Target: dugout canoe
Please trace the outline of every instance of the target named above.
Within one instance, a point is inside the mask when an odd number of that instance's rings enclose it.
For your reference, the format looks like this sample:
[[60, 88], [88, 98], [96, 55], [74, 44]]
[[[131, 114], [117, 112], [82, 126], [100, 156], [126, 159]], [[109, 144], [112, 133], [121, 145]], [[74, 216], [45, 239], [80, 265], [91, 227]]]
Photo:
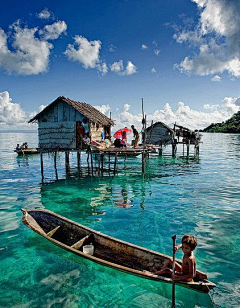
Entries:
[[18, 155], [19, 156], [26, 155], [39, 154], [40, 152], [35, 148], [30, 148], [26, 149], [14, 150], [14, 153], [15, 151]]
[[[161, 267], [168, 260], [172, 257], [120, 240], [109, 236], [79, 224], [55, 213], [45, 209], [36, 209], [28, 210], [22, 209], [23, 215], [22, 220], [25, 225], [51, 242], [79, 256], [108, 267], [147, 279], [168, 283], [172, 283], [172, 279], [167, 277], [156, 275], [144, 271], [151, 271], [152, 267]], [[193, 282], [176, 282], [177, 285], [197, 291], [207, 293], [217, 285], [207, 280], [207, 275], [197, 270], [197, 275]], [[91, 242], [94, 246], [94, 254], [90, 255], [83, 252], [83, 246], [90, 244]], [[182, 260], [177, 260], [180, 264]]]

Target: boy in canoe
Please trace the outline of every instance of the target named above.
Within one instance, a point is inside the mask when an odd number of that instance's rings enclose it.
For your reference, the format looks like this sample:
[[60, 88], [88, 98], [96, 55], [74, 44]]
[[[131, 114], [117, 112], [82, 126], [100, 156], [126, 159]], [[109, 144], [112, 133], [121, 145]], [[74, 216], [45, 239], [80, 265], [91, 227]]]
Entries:
[[[194, 255], [193, 254], [193, 250], [195, 249], [197, 245], [197, 241], [196, 237], [189, 235], [184, 235], [182, 238], [182, 242], [179, 246], [175, 246], [175, 251], [179, 250], [181, 247], [183, 252], [184, 253], [182, 261], [182, 265], [181, 265], [176, 262], [175, 263], [175, 274], [171, 278], [175, 281], [185, 281], [189, 282], [193, 281], [193, 280], [196, 275], [196, 260]], [[154, 269], [154, 275], [160, 275], [162, 276], [172, 274], [172, 260], [168, 260], [160, 270], [155, 268]]]

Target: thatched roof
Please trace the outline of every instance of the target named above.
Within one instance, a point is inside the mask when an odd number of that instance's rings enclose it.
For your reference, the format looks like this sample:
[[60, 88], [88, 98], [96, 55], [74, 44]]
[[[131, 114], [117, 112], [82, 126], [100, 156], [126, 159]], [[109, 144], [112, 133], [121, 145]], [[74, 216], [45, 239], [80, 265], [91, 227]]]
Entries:
[[114, 125], [113, 121], [98, 110], [92, 106], [86, 103], [82, 102], [77, 102], [63, 96], [61, 96], [51, 103], [44, 109], [29, 121], [28, 123], [33, 122], [38, 119], [43, 115], [51, 108], [56, 104], [61, 101], [62, 101], [73, 107], [75, 109], [80, 113], [93, 122], [101, 124], [107, 126]]

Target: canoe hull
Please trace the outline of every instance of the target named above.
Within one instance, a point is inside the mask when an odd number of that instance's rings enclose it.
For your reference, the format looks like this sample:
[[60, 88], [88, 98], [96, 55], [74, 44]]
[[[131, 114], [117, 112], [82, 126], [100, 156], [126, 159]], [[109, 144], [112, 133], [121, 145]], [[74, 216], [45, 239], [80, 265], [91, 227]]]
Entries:
[[35, 148], [27, 148], [29, 149], [18, 150], [14, 150], [14, 152], [15, 152], [19, 155], [17, 156], [30, 155], [39, 154], [40, 152]]
[[[79, 224], [50, 211], [43, 209], [39, 209], [35, 210], [23, 210], [23, 216], [22, 220], [25, 225], [50, 241], [54, 244], [79, 256], [99, 264], [143, 278], [158, 281], [169, 283], [172, 283], [171, 278], [156, 275], [149, 273], [149, 272], [153, 266], [161, 266], [168, 260], [172, 258], [168, 256], [130, 243], [129, 243], [116, 239]], [[176, 282], [177, 285], [197, 291], [207, 293], [216, 285], [207, 280], [201, 280], [203, 281], [191, 282]], [[88, 243], [93, 242], [95, 249], [93, 256], [83, 253], [82, 248], [83, 244], [90, 244]], [[58, 229], [52, 236], [48, 235], [56, 229]], [[81, 243], [82, 239], [86, 238], [85, 242]], [[198, 272], [199, 277], [204, 273]], [[181, 263], [181, 260], [176, 260], [180, 263]], [[62, 241], [63, 238], [65, 242]], [[82, 244], [79, 248], [78, 246]]]

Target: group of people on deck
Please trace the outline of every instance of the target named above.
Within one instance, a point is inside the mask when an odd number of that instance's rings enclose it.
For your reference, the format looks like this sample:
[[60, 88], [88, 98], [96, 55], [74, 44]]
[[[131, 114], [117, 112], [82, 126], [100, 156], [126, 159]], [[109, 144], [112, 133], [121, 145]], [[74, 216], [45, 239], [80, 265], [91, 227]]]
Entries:
[[[83, 121], [78, 121], [76, 125], [77, 145], [78, 148], [82, 148], [88, 146], [91, 142], [89, 134], [89, 127], [87, 122], [86, 119], [81, 120]], [[123, 130], [121, 136], [121, 138], [116, 138], [114, 142], [114, 146], [117, 147], [127, 147], [127, 132]], [[135, 125], [131, 125], [132, 133], [133, 131], [134, 142], [133, 146], [135, 149], [138, 145], [139, 139], [139, 134], [137, 130], [134, 126]], [[103, 130], [101, 134], [102, 142], [105, 138], [105, 134]]]
[[[114, 146], [117, 147], [126, 147], [127, 145], [127, 132], [123, 130], [121, 136], [122, 134], [121, 140], [120, 138], [116, 138], [114, 142]], [[135, 127], [133, 126], [135, 125], [131, 125], [132, 130], [133, 134], [134, 139], [135, 138], [133, 146], [135, 148], [137, 147], [139, 140], [139, 134]]]
[[17, 144], [16, 148], [15, 148], [17, 151], [22, 150], [28, 149], [28, 145], [27, 142], [25, 142], [21, 144], [21, 147], [20, 144]]

